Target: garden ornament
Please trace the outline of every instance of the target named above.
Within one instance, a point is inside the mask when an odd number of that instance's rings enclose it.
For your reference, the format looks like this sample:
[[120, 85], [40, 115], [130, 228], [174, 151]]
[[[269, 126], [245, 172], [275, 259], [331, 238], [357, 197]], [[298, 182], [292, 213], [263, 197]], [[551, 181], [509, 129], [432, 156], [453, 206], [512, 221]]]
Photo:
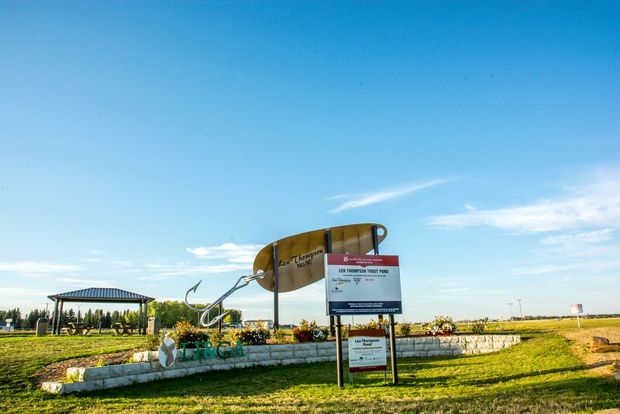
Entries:
[[240, 277], [233, 287], [208, 306], [203, 308], [198, 308], [189, 304], [187, 299], [190, 292], [195, 292], [203, 280], [200, 281], [186, 292], [185, 297], [185, 302], [186, 306], [195, 311], [202, 312], [200, 319], [200, 324], [204, 327], [212, 327], [225, 317], [230, 312], [226, 312], [208, 321], [209, 312], [217, 306], [222, 303], [224, 299], [231, 295], [235, 291], [248, 285], [252, 280], [262, 279], [264, 272], [261, 269], [254, 274]]
[[176, 359], [177, 350], [175, 341], [166, 334], [166, 337], [162, 341], [160, 345], [158, 357], [161, 365], [165, 368], [169, 368], [175, 363]]

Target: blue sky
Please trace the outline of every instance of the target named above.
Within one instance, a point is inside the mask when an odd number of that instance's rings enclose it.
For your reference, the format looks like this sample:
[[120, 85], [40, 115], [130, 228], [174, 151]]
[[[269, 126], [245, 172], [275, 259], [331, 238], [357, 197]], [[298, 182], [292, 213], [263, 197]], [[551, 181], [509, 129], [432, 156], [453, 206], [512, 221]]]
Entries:
[[[355, 222], [379, 222], [390, 229], [381, 253], [400, 255], [405, 320], [421, 321], [443, 313], [458, 318], [507, 317], [509, 303], [521, 298], [525, 314], [568, 314], [570, 303], [583, 303], [585, 313], [619, 312], [620, 271], [620, 6], [615, 2], [32, 2], [3, 1], [0, 8], [0, 309], [43, 307], [49, 294], [93, 286], [113, 286], [163, 299], [180, 299], [187, 289], [203, 278], [197, 300], [212, 301], [249, 270], [255, 252], [269, 242], [302, 231]], [[281, 321], [296, 322], [303, 318], [325, 322], [323, 281], [281, 297]], [[246, 318], [272, 318], [271, 294], [255, 284], [236, 293], [226, 304], [241, 308]]]

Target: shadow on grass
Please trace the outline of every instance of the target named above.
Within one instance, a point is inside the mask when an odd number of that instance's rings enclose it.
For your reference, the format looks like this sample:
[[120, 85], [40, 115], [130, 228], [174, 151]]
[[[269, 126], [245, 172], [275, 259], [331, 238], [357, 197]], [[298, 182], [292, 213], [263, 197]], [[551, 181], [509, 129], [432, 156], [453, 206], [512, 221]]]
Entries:
[[[208, 376], [195, 376], [173, 381], [145, 384], [123, 389], [91, 394], [87, 397], [102, 403], [124, 400], [126, 404], [155, 404], [163, 411], [174, 411], [190, 404], [215, 404], [221, 408], [243, 406], [247, 411], [316, 412], [496, 412], [509, 413], [526, 412], [539, 413], [592, 410], [600, 410], [616, 407], [620, 404], [620, 384], [612, 379], [597, 377], [582, 377], [509, 386], [505, 384], [489, 388], [476, 388], [464, 390], [449, 384], [451, 377], [437, 376], [425, 379], [405, 378], [397, 387], [382, 387], [382, 374], [373, 376], [366, 385], [338, 389], [335, 383], [335, 372], [330, 371], [326, 374], [326, 368], [333, 368], [333, 364], [318, 364], [312, 369], [300, 370], [301, 366], [244, 371], [244, 375], [237, 379], [233, 371], [212, 373]], [[278, 398], [286, 398], [291, 406], [285, 407], [278, 405]], [[438, 385], [430, 389], [424, 386], [424, 381], [433, 381]]]
[[552, 374], [583, 371], [607, 365], [609, 365], [614, 361], [610, 360], [586, 365], [578, 365], [570, 367], [565, 367], [552, 369], [538, 370], [526, 373], [517, 374], [498, 377], [480, 380], [470, 381], [468, 382], [474, 385], [486, 385], [532, 377], [541, 376]]

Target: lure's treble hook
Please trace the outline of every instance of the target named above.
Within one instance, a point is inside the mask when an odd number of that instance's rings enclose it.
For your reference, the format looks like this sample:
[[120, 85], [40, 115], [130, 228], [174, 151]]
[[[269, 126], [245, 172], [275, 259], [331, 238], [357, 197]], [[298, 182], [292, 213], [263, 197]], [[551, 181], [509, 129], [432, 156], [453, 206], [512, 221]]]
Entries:
[[185, 303], [188, 308], [198, 312], [202, 312], [200, 319], [200, 324], [207, 328], [215, 325], [229, 313], [228, 311], [216, 317], [211, 321], [207, 321], [210, 311], [218, 305], [223, 302], [223, 300], [237, 290], [246, 286], [253, 280], [260, 279], [264, 276], [264, 272], [261, 270], [254, 274], [240, 277], [232, 288], [230, 289], [219, 298], [207, 307], [199, 308], [190, 305], [187, 298], [190, 292], [194, 292], [194, 294], [202, 281], [202, 280], [188, 290], [185, 295]]

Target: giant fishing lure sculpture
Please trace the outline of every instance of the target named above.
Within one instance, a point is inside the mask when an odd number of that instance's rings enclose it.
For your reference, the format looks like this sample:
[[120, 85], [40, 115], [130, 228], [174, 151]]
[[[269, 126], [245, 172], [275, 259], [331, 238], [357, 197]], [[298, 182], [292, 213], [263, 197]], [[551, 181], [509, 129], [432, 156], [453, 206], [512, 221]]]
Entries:
[[185, 305], [196, 312], [202, 312], [200, 319], [200, 324], [204, 327], [211, 327], [215, 325], [226, 316], [230, 312], [226, 312], [209, 321], [209, 312], [217, 306], [222, 303], [224, 299], [231, 295], [235, 291], [248, 285], [251, 281], [262, 278], [264, 274], [261, 269], [257, 273], [250, 275], [240, 277], [232, 288], [230, 289], [219, 298], [207, 307], [201, 308], [194, 307], [188, 303], [188, 296], [191, 291], [195, 293], [202, 281], [200, 281], [186, 292], [185, 297]]
[[[189, 304], [187, 298], [190, 292], [196, 292], [199, 282], [187, 291], [185, 297], [185, 304], [194, 311], [201, 312], [200, 324], [205, 327], [212, 327], [225, 317], [228, 312], [209, 320], [209, 312], [235, 291], [246, 286], [254, 280], [265, 289], [272, 292], [283, 293], [296, 290], [322, 279], [325, 275], [324, 256], [327, 252], [326, 241], [327, 231], [331, 236], [331, 253], [358, 254], [365, 254], [373, 250], [375, 244], [381, 243], [387, 237], [387, 230], [384, 225], [372, 223], [361, 223], [320, 229], [287, 237], [268, 244], [259, 251], [254, 260], [253, 268], [255, 273], [247, 276], [241, 276], [232, 288], [210, 305], [203, 308], [198, 308]], [[274, 252], [277, 247], [278, 263], [274, 263]], [[276, 287], [275, 279], [276, 267], [278, 276], [278, 286]]]

